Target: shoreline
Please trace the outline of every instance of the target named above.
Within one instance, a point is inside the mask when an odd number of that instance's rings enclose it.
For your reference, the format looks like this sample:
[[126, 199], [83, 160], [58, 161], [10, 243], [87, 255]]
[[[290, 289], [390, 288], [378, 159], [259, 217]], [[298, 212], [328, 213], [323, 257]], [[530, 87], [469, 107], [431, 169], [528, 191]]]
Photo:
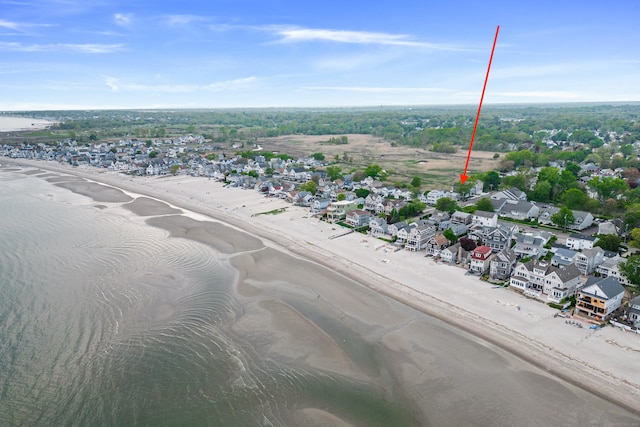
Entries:
[[[131, 177], [94, 168], [76, 168], [51, 162], [4, 159], [0, 164], [12, 164], [77, 176], [166, 202], [224, 223], [234, 228], [259, 238], [266, 244], [326, 267], [375, 291], [429, 315], [505, 350], [565, 381], [640, 415], [640, 374], [635, 367], [640, 348], [640, 337], [608, 327], [596, 332], [573, 328], [552, 317], [555, 310], [507, 289], [492, 289], [491, 285], [467, 275], [458, 267], [439, 264], [421, 255], [403, 250], [398, 252], [384, 252], [384, 242], [356, 233], [331, 240], [329, 236], [340, 232], [336, 226], [308, 218], [308, 211], [279, 200], [263, 198], [252, 190], [228, 189], [218, 182], [190, 176], [162, 177]], [[282, 207], [288, 207], [284, 213], [277, 215], [254, 215]], [[523, 310], [514, 310], [517, 303]]]

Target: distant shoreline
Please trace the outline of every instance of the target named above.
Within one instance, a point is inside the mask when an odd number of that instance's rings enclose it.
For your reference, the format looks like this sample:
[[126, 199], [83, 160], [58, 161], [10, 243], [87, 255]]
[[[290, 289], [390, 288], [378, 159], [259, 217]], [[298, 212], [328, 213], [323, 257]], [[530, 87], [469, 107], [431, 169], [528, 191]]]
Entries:
[[12, 132], [34, 130], [42, 130], [56, 124], [56, 122], [43, 119], [37, 119], [37, 118], [5, 116], [0, 115], [0, 132]]

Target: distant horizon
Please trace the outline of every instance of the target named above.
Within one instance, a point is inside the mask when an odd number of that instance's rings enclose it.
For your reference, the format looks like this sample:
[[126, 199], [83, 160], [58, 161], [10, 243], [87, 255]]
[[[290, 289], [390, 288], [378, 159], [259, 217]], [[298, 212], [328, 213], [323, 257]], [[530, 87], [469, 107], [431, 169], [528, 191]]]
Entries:
[[[155, 108], [147, 107], [108, 107], [28, 110], [0, 110], [0, 114], [9, 114], [13, 116], [20, 113], [62, 112], [69, 111], [73, 112], [92, 111], [218, 111], [283, 110], [341, 110], [414, 109], [440, 108], [444, 109], [463, 108], [478, 108], [478, 104], [467, 103], [469, 104], [406, 104], [331, 106], [276, 106], [254, 107], [159, 107]], [[487, 103], [483, 104], [482, 110], [494, 107], [510, 107], [514, 108], [543, 107], [551, 108], [556, 107], [605, 106], [614, 105], [640, 105], [640, 101], [583, 101], [565, 102], [557, 102]]]

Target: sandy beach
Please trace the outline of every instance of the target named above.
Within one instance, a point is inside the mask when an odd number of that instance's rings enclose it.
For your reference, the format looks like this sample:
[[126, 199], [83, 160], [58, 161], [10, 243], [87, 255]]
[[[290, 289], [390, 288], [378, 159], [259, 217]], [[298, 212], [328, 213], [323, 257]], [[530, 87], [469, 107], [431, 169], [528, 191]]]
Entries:
[[[65, 180], [59, 183], [56, 177], [47, 178], [58, 185], [103, 202], [132, 202], [124, 206], [138, 216], [155, 216], [146, 222], [169, 231], [171, 236], [186, 237], [214, 246], [222, 253], [243, 253], [232, 260], [247, 276], [239, 282], [238, 292], [248, 296], [255, 292], [252, 277], [267, 283], [277, 281], [279, 273], [292, 266], [284, 265], [274, 271], [261, 269], [261, 257], [268, 256], [269, 252], [252, 252], [262, 248], [285, 251], [298, 258], [312, 261], [304, 270], [291, 273], [309, 276], [309, 293], [330, 301], [336, 298], [328, 284], [313, 284], [322, 277], [312, 266], [327, 267], [336, 273], [335, 286], [339, 286], [339, 277], [345, 276], [371, 289], [440, 319], [445, 328], [451, 325], [498, 346], [558, 377], [640, 414], [640, 371], [637, 367], [640, 354], [640, 336], [609, 327], [596, 330], [575, 327], [554, 316], [557, 311], [508, 289], [496, 289], [458, 267], [440, 264], [420, 253], [392, 250], [382, 241], [357, 233], [331, 238], [343, 231], [339, 226], [325, 223], [309, 216], [308, 210], [293, 206], [281, 200], [265, 198], [255, 191], [226, 188], [220, 183], [209, 179], [185, 176], [149, 177], [132, 177], [88, 167], [76, 168], [51, 162], [17, 161], [1, 158], [0, 164], [22, 164], [35, 168], [33, 174], [51, 171], [82, 177], [95, 182]], [[317, 333], [306, 333], [303, 328], [297, 336], [287, 336], [290, 348], [298, 340], [314, 340], [312, 347], [327, 350], [312, 354], [301, 351], [301, 356], [335, 371], [348, 373], [348, 359], [343, 350], [323, 343], [329, 339]], [[410, 382], [413, 377], [417, 388], [420, 383], [419, 372], [414, 371], [416, 365], [428, 366], [428, 361], [422, 360], [419, 352], [412, 352], [407, 343], [424, 340], [418, 327], [407, 326], [402, 333], [414, 335], [414, 341], [400, 340], [390, 332], [379, 339], [385, 345], [412, 360], [401, 375]], [[385, 323], [385, 306], [373, 307], [376, 317], [371, 317], [372, 308], [354, 294], [352, 301], [346, 301], [350, 319], [360, 319], [370, 325]], [[293, 322], [296, 313], [277, 301], [265, 303], [264, 309], [272, 314], [274, 322]], [[228, 224], [231, 228], [202, 218], [179, 215], [184, 209]], [[252, 320], [249, 316], [236, 327], [250, 329]], [[273, 215], [263, 213], [286, 207], [283, 213]], [[315, 414], [315, 420], [330, 419], [329, 415]], [[97, 181], [117, 188], [98, 188]], [[305, 420], [313, 410], [299, 414]], [[327, 421], [327, 426], [340, 424]], [[340, 299], [348, 298], [341, 292]], [[501, 373], [491, 372], [497, 378]]]

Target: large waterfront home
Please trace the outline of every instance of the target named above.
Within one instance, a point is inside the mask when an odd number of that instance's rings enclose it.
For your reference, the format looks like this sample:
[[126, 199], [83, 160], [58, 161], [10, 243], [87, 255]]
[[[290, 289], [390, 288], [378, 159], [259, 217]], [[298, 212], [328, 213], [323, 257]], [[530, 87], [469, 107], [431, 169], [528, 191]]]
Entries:
[[620, 308], [624, 294], [624, 287], [615, 278], [611, 277], [604, 278], [590, 277], [586, 284], [580, 291], [576, 299], [575, 313], [601, 322], [607, 320], [615, 310]]

